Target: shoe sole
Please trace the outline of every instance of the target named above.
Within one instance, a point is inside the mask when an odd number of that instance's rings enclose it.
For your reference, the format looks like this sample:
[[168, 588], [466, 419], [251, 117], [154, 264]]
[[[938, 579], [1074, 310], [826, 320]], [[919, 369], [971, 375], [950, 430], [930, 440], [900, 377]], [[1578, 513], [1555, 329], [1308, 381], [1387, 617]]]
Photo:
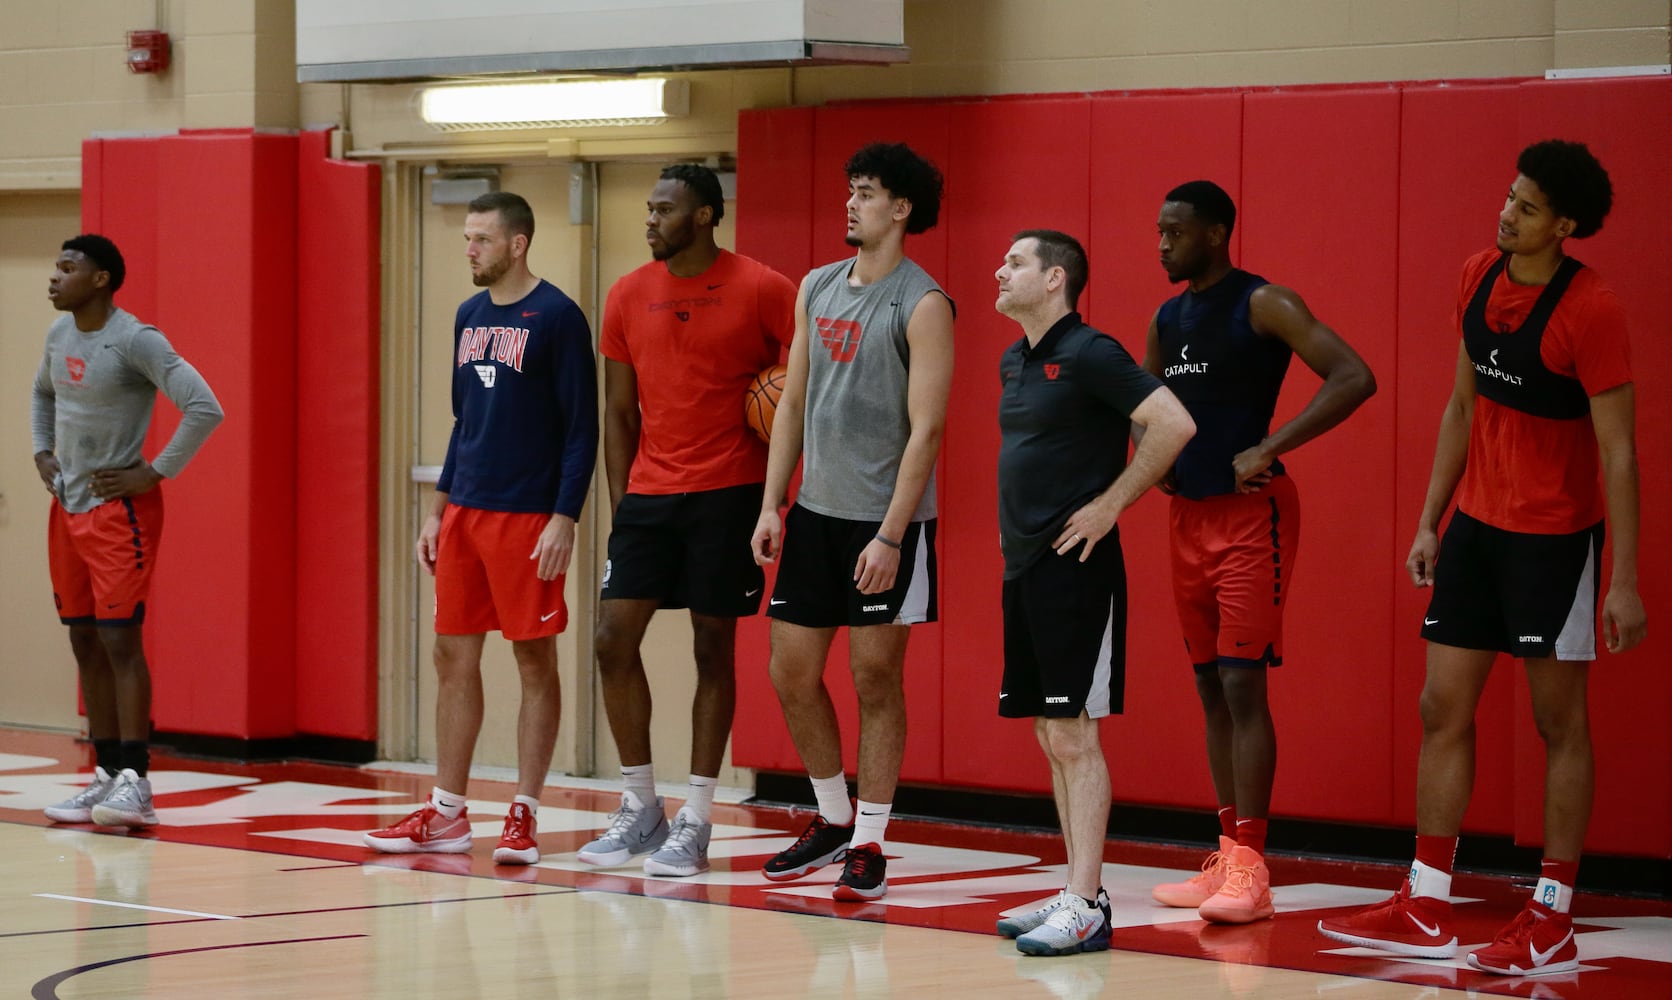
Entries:
[[838, 882], [832, 893], [833, 899], [846, 902], [864, 902], [879, 899], [886, 895], [887, 889], [886, 879], [873, 889], [863, 889]]
[[613, 867], [625, 864], [633, 857], [652, 853], [661, 847], [661, 840], [647, 845], [636, 851], [627, 848], [605, 853], [581, 851], [576, 854], [577, 861], [597, 867]]
[[822, 868], [831, 864], [837, 855], [847, 848], [845, 844], [825, 855], [814, 859], [794, 869], [776, 871], [763, 867], [762, 872], [764, 877], [772, 881], [790, 881], [803, 878]]
[[1202, 919], [1216, 924], [1235, 925], [1248, 924], [1273, 917], [1275, 911], [1273, 906], [1269, 903], [1253, 910], [1220, 910], [1216, 908], [1209, 908], [1205, 902], [1197, 912]]
[[1157, 902], [1169, 907], [1195, 909], [1199, 907], [1217, 893], [1212, 893], [1202, 896], [1180, 894], [1164, 893], [1159, 889], [1152, 890], [1152, 898]]
[[379, 852], [394, 854], [437, 853], [462, 854], [469, 853], [472, 848], [472, 838], [455, 838], [418, 843], [408, 838], [380, 838], [366, 833], [362, 838], [365, 846]]
[[157, 817], [153, 814], [149, 817], [135, 813], [123, 813], [113, 810], [101, 813], [98, 807], [94, 807], [90, 816], [91, 822], [98, 825], [107, 826], [121, 826], [135, 828], [154, 826], [158, 823]]
[[67, 810], [49, 807], [43, 810], [44, 815], [51, 821], [61, 823], [91, 823], [91, 809]]
[[1449, 942], [1439, 945], [1422, 945], [1380, 940], [1328, 929], [1321, 920], [1318, 926], [1319, 933], [1328, 938], [1348, 944], [1403, 956], [1419, 958], [1452, 959], [1456, 957], [1457, 941], [1455, 935]]
[[1529, 969], [1523, 969], [1512, 964], [1508, 969], [1496, 968], [1479, 962], [1474, 954], [1470, 954], [1467, 959], [1469, 965], [1475, 969], [1486, 973], [1507, 976], [1531, 977], [1575, 971], [1580, 963], [1576, 958], [1560, 962], [1555, 962]]
[[1051, 957], [1110, 950], [1110, 939], [1105, 936], [1078, 943], [1064, 948], [1052, 948], [1039, 942], [1028, 941], [1024, 938], [1017, 938], [1017, 948], [1022, 954], [1037, 957]]
[[540, 857], [538, 847], [520, 849], [505, 847], [496, 847], [492, 856], [494, 863], [500, 865], [531, 865], [536, 863]]
[[689, 877], [710, 870], [710, 865], [705, 861], [695, 865], [675, 865], [663, 862], [658, 862], [653, 858], [645, 860], [644, 869], [645, 874], [673, 877]]

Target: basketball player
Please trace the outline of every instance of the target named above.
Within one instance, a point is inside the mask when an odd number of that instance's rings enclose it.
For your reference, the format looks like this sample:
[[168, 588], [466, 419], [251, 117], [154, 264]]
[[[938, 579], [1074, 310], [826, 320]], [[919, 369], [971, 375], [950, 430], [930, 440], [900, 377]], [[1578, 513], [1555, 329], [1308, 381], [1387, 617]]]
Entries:
[[597, 392], [590, 330], [581, 309], [555, 286], [531, 274], [526, 257], [534, 231], [534, 214], [522, 196], [494, 191], [468, 204], [464, 232], [473, 283], [484, 290], [462, 303], [456, 315], [453, 391], [455, 421], [434, 502], [417, 541], [417, 557], [436, 580], [437, 784], [424, 806], [396, 824], [364, 835], [368, 847], [390, 853], [470, 852], [472, 837], [465, 796], [473, 751], [484, 713], [480, 662], [486, 632], [497, 629], [511, 642], [522, 685], [517, 727], [518, 790], [493, 857], [496, 864], [531, 864], [538, 860], [536, 812], [560, 722], [560, 694], [555, 637], [568, 623], [562, 589], [594, 465], [597, 445]]
[[[783, 556], [767, 612], [772, 619], [770, 672], [791, 735], [812, 781], [819, 812], [794, 844], [765, 863], [764, 874], [774, 881], [798, 879], [839, 858], [845, 866], [833, 892], [838, 900], [873, 900], [886, 894], [885, 832], [903, 756], [906, 724], [902, 671], [911, 624], [936, 621], [934, 467], [940, 446], [951, 379], [953, 303], [926, 272], [904, 254], [905, 236], [930, 230], [938, 220], [943, 181], [937, 168], [903, 144], [877, 144], [858, 149], [845, 166], [849, 189], [846, 239], [857, 255], [813, 270], [801, 283], [786, 381], [773, 428], [763, 505], [753, 536], [755, 559], [764, 564]], [[857, 817], [848, 796], [835, 713], [823, 676], [830, 643], [839, 627], [849, 628], [850, 660], [860, 719]], [[794, 468], [805, 447], [803, 481], [785, 522], [779, 516]]]
[[[1126, 579], [1117, 521], [1121, 513], [1161, 479], [1195, 430], [1188, 412], [1160, 380], [1139, 366], [1118, 342], [1085, 324], [1075, 309], [1088, 275], [1087, 255], [1078, 240], [1052, 229], [1019, 232], [998, 270], [996, 310], [1019, 323], [1025, 336], [1006, 350], [1000, 361], [999, 517], [1003, 552], [1004, 678], [997, 709], [1004, 718], [1034, 718], [1036, 735], [1051, 767], [1053, 792], [1066, 845], [1069, 884], [1039, 910], [1000, 920], [997, 929], [1027, 955], [1059, 955], [1108, 949], [1112, 922], [1100, 874], [1110, 806], [1109, 774], [1099, 737], [1099, 720], [1121, 709], [1125, 665]], [[1133, 423], [1145, 431], [1128, 465], [1127, 440]]]
[[[1442, 415], [1431, 479], [1406, 567], [1415, 586], [1434, 588], [1421, 632], [1427, 644], [1427, 678], [1420, 702], [1424, 733], [1417, 767], [1417, 855], [1405, 883], [1389, 901], [1354, 914], [1320, 921], [1319, 930], [1332, 939], [1409, 956], [1452, 958], [1458, 941], [1449, 898], [1455, 848], [1474, 779], [1474, 716], [1483, 687], [1499, 652], [1523, 659], [1537, 729], [1546, 749], [1544, 859], [1532, 899], [1490, 945], [1467, 956], [1474, 969], [1507, 975], [1562, 972], [1578, 967], [1573, 927], [1568, 913], [1595, 786], [1586, 697], [1588, 672], [1595, 655], [1596, 611], [1605, 520], [1614, 533], [1611, 586], [1601, 608], [1606, 646], [1614, 654], [1630, 650], [1644, 639], [1647, 617], [1636, 586], [1639, 499], [1634, 437], [1634, 395], [1624, 311], [1600, 276], [1565, 254], [1566, 241], [1596, 234], [1612, 204], [1611, 180], [1583, 144], [1549, 140], [1525, 148], [1497, 221], [1496, 248], [1474, 255], [1463, 266], [1455, 313], [1461, 336], [1452, 395]], [[1437, 526], [1455, 496], [1457, 506], [1442, 542]]]
[[[601, 340], [605, 372], [604, 453], [613, 517], [595, 640], [603, 697], [627, 787], [609, 830], [579, 851], [579, 861], [614, 866], [643, 853], [646, 873], [686, 877], [707, 870], [712, 801], [735, 707], [735, 641], [737, 617], [759, 611], [765, 575], [749, 554], [749, 540], [761, 503], [767, 447], [744, 423], [742, 398], [757, 372], [777, 362], [793, 333], [794, 284], [767, 266], [717, 247], [713, 234], [725, 211], [719, 177], [704, 165], [680, 164], [664, 168], [647, 201], [646, 236], [653, 260], [616, 281], [606, 302]], [[690, 608], [697, 686], [693, 706], [689, 790], [670, 827], [655, 789], [650, 734], [652, 698], [639, 646], [657, 608]]]
[[[1187, 882], [1156, 886], [1153, 897], [1166, 905], [1195, 908], [1204, 920], [1242, 924], [1272, 916], [1269, 873], [1263, 858], [1278, 747], [1267, 695], [1268, 669], [1282, 664], [1282, 612], [1294, 578], [1300, 515], [1297, 491], [1280, 457], [1338, 425], [1375, 392], [1375, 379], [1366, 364], [1334, 331], [1313, 316], [1298, 293], [1231, 265], [1229, 246], [1236, 210], [1230, 196], [1210, 181], [1192, 181], [1169, 191], [1159, 213], [1160, 259], [1170, 281], [1188, 286], [1158, 309], [1148, 331], [1145, 366], [1167, 384], [1190, 411], [1199, 431], [1179, 456], [1168, 481], [1174, 494], [1170, 517], [1174, 596], [1204, 715], [1208, 760], [1221, 822], [1220, 850]], [[1273, 431], [1270, 422], [1292, 354], [1324, 380], [1302, 412]]]
[[[49, 300], [63, 314], [50, 325], [31, 397], [31, 430], [36, 470], [53, 497], [48, 518], [49, 567], [58, 614], [68, 628], [96, 759], [93, 781], [79, 793], [44, 810], [53, 821], [141, 827], [157, 824], [148, 777], [151, 687], [142, 634], [149, 586], [163, 529], [162, 479], [177, 477], [223, 418], [222, 409], [204, 378], [175, 351], [161, 332], [114, 305], [113, 298], [125, 281], [125, 262], [114, 243], [102, 235], [82, 234], [64, 242], [49, 283]], [[164, 449], [148, 464], [141, 453], [158, 390], [180, 410], [182, 418]]]

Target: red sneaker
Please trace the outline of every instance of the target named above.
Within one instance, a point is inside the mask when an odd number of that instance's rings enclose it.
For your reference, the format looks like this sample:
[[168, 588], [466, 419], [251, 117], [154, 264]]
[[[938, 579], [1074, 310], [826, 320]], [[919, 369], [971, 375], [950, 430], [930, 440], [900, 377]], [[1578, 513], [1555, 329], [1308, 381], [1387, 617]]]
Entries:
[[1430, 897], [1412, 897], [1408, 882], [1391, 899], [1345, 916], [1320, 920], [1317, 930], [1325, 936], [1349, 944], [1417, 958], [1454, 958], [1456, 953], [1457, 938], [1451, 926], [1451, 905], [1449, 901]]
[[1246, 846], [1235, 845], [1224, 863], [1226, 872], [1225, 879], [1218, 891], [1199, 906], [1198, 913], [1202, 919], [1217, 923], [1244, 924], [1271, 918], [1274, 913], [1268, 869], [1259, 853]]
[[1168, 906], [1194, 909], [1216, 894], [1223, 885], [1226, 877], [1226, 862], [1236, 845], [1234, 840], [1221, 836], [1219, 842], [1219, 850], [1210, 855], [1202, 864], [1200, 873], [1183, 882], [1158, 885], [1151, 892], [1156, 901]]
[[448, 820], [427, 802], [423, 807], [388, 828], [363, 834], [363, 842], [370, 848], [387, 853], [469, 853], [472, 845], [471, 827], [466, 813], [462, 812], [456, 819]]
[[1524, 909], [1497, 935], [1492, 944], [1468, 955], [1468, 963], [1480, 971], [1502, 975], [1522, 976], [1573, 971], [1578, 967], [1577, 950], [1571, 918], [1568, 914], [1558, 912], [1530, 899]]
[[539, 851], [536, 839], [536, 816], [524, 803], [514, 801], [506, 818], [501, 838], [493, 853], [493, 863], [501, 865], [531, 865], [539, 860]]

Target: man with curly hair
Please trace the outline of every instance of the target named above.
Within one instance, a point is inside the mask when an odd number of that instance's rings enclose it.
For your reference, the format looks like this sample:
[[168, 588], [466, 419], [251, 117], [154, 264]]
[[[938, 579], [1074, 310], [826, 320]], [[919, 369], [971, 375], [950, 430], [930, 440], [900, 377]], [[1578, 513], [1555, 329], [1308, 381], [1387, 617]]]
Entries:
[[[1320, 921], [1319, 930], [1329, 938], [1412, 957], [1454, 957], [1458, 941], [1449, 900], [1455, 848], [1474, 782], [1475, 709], [1499, 652], [1523, 659], [1537, 729], [1546, 747], [1544, 858], [1532, 899], [1491, 944], [1467, 956], [1475, 969], [1504, 975], [1553, 974], [1578, 967], [1569, 908], [1595, 785], [1586, 698], [1588, 671], [1595, 654], [1604, 523], [1613, 530], [1612, 580], [1601, 610], [1608, 651], [1623, 653], [1643, 640], [1647, 615], [1637, 589], [1638, 473], [1634, 442], [1634, 397], [1624, 311], [1600, 276], [1565, 254], [1565, 242], [1597, 233], [1612, 204], [1609, 175], [1583, 144], [1550, 139], [1524, 149], [1497, 224], [1497, 247], [1465, 262], [1455, 312], [1461, 335], [1453, 392], [1442, 417], [1430, 483], [1406, 567], [1414, 584], [1434, 590], [1421, 630], [1428, 644], [1427, 676], [1420, 703], [1424, 732], [1418, 767], [1416, 857], [1405, 883], [1390, 900], [1351, 915]], [[1455, 497], [1457, 508], [1441, 540], [1438, 522]]]
[[[858, 254], [813, 270], [800, 285], [786, 382], [773, 427], [763, 503], [751, 544], [762, 565], [782, 558], [767, 614], [772, 618], [770, 673], [792, 738], [811, 778], [820, 811], [793, 845], [766, 862], [763, 874], [775, 881], [798, 879], [838, 859], [845, 865], [833, 892], [836, 900], [872, 900], [886, 894], [884, 835], [904, 752], [906, 725], [903, 670], [910, 625], [937, 620], [934, 469], [943, 432], [953, 364], [953, 303], [930, 276], [904, 254], [905, 236], [925, 232], [938, 221], [943, 179], [936, 167], [903, 144], [867, 144], [848, 160], [847, 242]], [[858, 811], [848, 797], [837, 720], [823, 676], [830, 644], [843, 625], [849, 629], [850, 667], [860, 707]], [[786, 520], [779, 516], [798, 457], [804, 455], [802, 485]]]

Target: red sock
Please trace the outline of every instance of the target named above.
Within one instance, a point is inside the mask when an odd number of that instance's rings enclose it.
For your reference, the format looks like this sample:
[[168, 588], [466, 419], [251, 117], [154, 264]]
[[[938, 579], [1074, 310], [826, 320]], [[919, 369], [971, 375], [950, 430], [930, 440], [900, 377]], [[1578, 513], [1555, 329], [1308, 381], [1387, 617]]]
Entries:
[[1557, 860], [1546, 857], [1541, 862], [1541, 877], [1550, 879], [1571, 890], [1575, 884], [1579, 864], [1578, 860], [1570, 861]]
[[1230, 839], [1236, 839], [1238, 830], [1238, 821], [1235, 804], [1219, 806], [1218, 814], [1222, 835]]
[[1455, 856], [1458, 840], [1457, 836], [1439, 836], [1418, 834], [1416, 838], [1416, 860], [1429, 867], [1445, 873], [1449, 875], [1453, 873]]
[[1237, 843], [1263, 855], [1266, 841], [1268, 821], [1264, 818], [1250, 819], [1238, 819], [1235, 826]]

